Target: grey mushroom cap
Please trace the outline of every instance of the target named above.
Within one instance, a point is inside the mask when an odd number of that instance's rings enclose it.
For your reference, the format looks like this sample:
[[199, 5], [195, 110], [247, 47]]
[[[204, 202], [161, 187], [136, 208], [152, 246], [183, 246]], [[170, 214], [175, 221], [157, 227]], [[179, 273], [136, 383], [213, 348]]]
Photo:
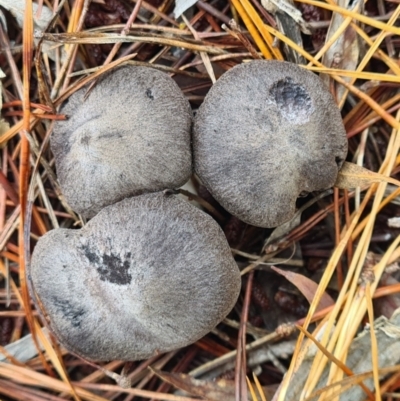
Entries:
[[31, 286], [36, 303], [43, 313], [51, 330], [67, 349], [87, 359], [95, 361], [122, 360], [138, 360], [182, 347], [194, 342], [212, 330], [232, 309], [238, 297], [241, 283], [240, 274], [222, 230], [210, 216], [176, 196], [154, 193], [127, 199], [105, 208], [80, 230], [61, 229], [52, 230], [39, 240], [34, 250], [30, 268]]
[[195, 172], [218, 202], [233, 215], [250, 224], [262, 227], [275, 227], [289, 220], [295, 214], [296, 200], [301, 193], [327, 189], [334, 185], [338, 172], [347, 156], [347, 139], [340, 113], [332, 96], [319, 78], [314, 74], [292, 63], [276, 61], [253, 61], [235, 67], [223, 74], [210, 90], [195, 117], [193, 139], [193, 152]]
[[192, 172], [191, 139], [192, 112], [189, 103], [175, 82], [167, 74], [151, 68], [127, 65], [119, 68], [104, 76], [90, 92], [86, 100], [87, 87], [75, 92], [61, 108], [60, 113], [67, 115], [67, 120], [56, 122], [51, 138], [51, 148], [55, 156], [57, 175], [63, 192], [72, 209], [90, 219], [104, 207], [131, 196], [179, 187], [188, 180]]

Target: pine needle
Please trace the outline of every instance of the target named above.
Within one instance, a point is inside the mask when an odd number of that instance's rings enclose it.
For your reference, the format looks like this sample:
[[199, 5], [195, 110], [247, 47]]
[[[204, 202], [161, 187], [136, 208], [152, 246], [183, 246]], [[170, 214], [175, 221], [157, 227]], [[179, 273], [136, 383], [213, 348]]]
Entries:
[[250, 0], [236, 0], [239, 1], [250, 18], [261, 34], [265, 41], [270, 51], [273, 55], [275, 59], [279, 60], [283, 60], [283, 57], [279, 49], [273, 45], [273, 38], [270, 34], [265, 28], [265, 25], [262, 20], [249, 1]]
[[374, 316], [372, 300], [371, 293], [371, 283], [367, 282], [365, 290], [365, 295], [366, 299], [370, 330], [371, 341], [372, 359], [373, 375], [375, 390], [376, 390], [375, 395], [375, 401], [381, 401], [382, 399], [380, 391], [379, 368], [379, 359], [378, 357], [379, 353], [377, 341], [374, 326]]
[[246, 379], [248, 387], [248, 388], [250, 391], [251, 397], [253, 401], [257, 401], [258, 399], [258, 398], [256, 394], [252, 384], [247, 376], [246, 375]]
[[258, 32], [255, 26], [243, 7], [239, 0], [232, 0], [232, 4], [236, 9], [253, 39], [263, 55], [265, 59], [272, 59], [273, 57], [267, 46], [265, 44], [262, 38]]
[[323, 73], [331, 75], [336, 75], [358, 79], [386, 82], [391, 82], [400, 84], [400, 76], [396, 75], [377, 73], [358, 71], [344, 70], [340, 69], [336, 69], [325, 67], [306, 66], [306, 68], [312, 71]]
[[384, 32], [388, 32], [392, 33], [396, 35], [400, 35], [400, 28], [394, 27], [376, 20], [368, 17], [356, 12], [340, 7], [336, 5], [326, 3], [313, 0], [296, 0], [296, 2], [308, 4], [341, 14], [346, 17], [350, 17], [358, 21], [371, 26], [375, 28], [379, 29]]
[[257, 388], [259, 394], [261, 399], [261, 401], [267, 401], [266, 397], [259, 381], [257, 377], [253, 371], [253, 378]]

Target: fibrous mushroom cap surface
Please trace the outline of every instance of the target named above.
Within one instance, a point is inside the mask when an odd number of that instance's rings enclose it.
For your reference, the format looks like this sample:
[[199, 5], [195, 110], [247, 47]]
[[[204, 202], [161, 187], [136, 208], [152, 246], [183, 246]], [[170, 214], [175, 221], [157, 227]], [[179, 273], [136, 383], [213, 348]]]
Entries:
[[73, 209], [87, 217], [92, 217], [104, 207], [130, 196], [167, 189], [176, 188], [184, 184], [190, 177], [192, 170], [190, 135], [192, 114], [189, 103], [177, 85], [167, 74], [151, 68], [136, 66], [123, 66], [104, 76], [90, 92], [86, 100], [87, 87], [81, 89], [73, 94], [59, 111], [69, 119], [56, 122], [51, 138], [51, 147], [56, 159], [57, 174], [64, 195]]
[[33, 254], [30, 270], [32, 285], [38, 305], [42, 305], [48, 324], [62, 344], [70, 350], [90, 360], [137, 360], [147, 358], [159, 352], [166, 352], [189, 344], [199, 339], [213, 328], [227, 315], [234, 305], [238, 296], [241, 282], [239, 271], [221, 229], [213, 219], [189, 203], [174, 196], [155, 193], [127, 199], [105, 208], [80, 230], [61, 229], [52, 230], [39, 240]]
[[347, 154], [347, 141], [340, 113], [332, 96], [319, 78], [312, 73], [292, 63], [262, 60], [239, 65], [224, 73], [210, 90], [195, 117], [193, 143], [195, 171], [214, 197], [231, 213], [247, 223], [263, 227], [273, 227], [288, 221], [294, 214], [296, 200], [301, 193], [321, 190], [331, 187]]

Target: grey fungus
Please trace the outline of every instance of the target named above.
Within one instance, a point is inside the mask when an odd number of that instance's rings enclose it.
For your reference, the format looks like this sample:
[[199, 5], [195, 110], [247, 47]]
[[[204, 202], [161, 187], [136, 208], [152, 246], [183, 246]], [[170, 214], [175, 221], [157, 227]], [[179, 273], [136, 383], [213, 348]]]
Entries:
[[297, 198], [302, 194], [329, 188], [334, 184], [339, 170], [347, 155], [347, 140], [340, 113], [332, 96], [319, 78], [314, 74], [292, 63], [262, 60], [238, 65], [222, 75], [210, 90], [195, 117], [193, 137], [193, 152], [195, 172], [218, 202], [233, 215], [250, 224], [262, 227], [275, 227], [289, 220], [294, 215]]
[[67, 115], [67, 120], [56, 122], [51, 138], [51, 148], [55, 156], [57, 174], [63, 193], [72, 209], [90, 219], [104, 207], [128, 197], [181, 186], [188, 180], [192, 172], [192, 164], [190, 131], [192, 123], [192, 112], [189, 103], [178, 86], [167, 74], [151, 68], [125, 65], [105, 75], [90, 92], [86, 98], [88, 88], [83, 88], [74, 93], [62, 107], [60, 113]]
[[192, 115], [189, 103], [173, 80], [165, 74], [151, 68], [124, 66], [104, 76], [85, 99], [86, 88], [74, 93], [60, 110], [69, 119], [57, 122], [50, 138], [62, 191], [72, 208], [91, 220], [79, 230], [55, 229], [40, 238], [34, 250], [29, 270], [31, 290], [36, 304], [56, 338], [71, 352], [92, 361], [139, 360], [191, 344], [209, 332], [230, 312], [238, 297], [241, 283], [240, 274], [222, 230], [210, 216], [174, 195], [157, 191], [176, 188], [184, 184], [192, 173], [192, 145], [195, 171], [217, 201], [233, 215], [248, 223], [262, 227], [273, 227], [284, 223], [294, 215], [297, 198], [305, 193], [331, 188], [347, 154], [347, 142], [340, 113], [330, 93], [317, 76], [294, 64], [275, 61], [253, 61], [233, 68], [224, 74], [210, 90], [195, 117], [192, 144], [190, 138]]
[[37, 305], [44, 315], [51, 330], [65, 347], [76, 354], [93, 361], [123, 360], [129, 361], [142, 359], [185, 346], [201, 338], [217, 325], [230, 311], [236, 302], [241, 285], [240, 274], [223, 233], [218, 225], [210, 216], [176, 196], [162, 193], [154, 193], [126, 199], [105, 208], [79, 230], [55, 229], [43, 236], [36, 245], [30, 267], [31, 287]]

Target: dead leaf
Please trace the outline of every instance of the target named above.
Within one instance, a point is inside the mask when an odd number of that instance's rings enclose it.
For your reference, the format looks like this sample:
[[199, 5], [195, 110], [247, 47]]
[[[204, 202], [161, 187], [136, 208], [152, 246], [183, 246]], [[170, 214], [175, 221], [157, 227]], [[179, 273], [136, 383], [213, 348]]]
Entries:
[[[280, 269], [274, 266], [270, 268], [283, 276], [294, 285], [303, 294], [311, 305], [318, 287], [318, 284], [306, 277], [300, 274]], [[322, 310], [335, 304], [334, 300], [326, 293], [324, 293], [321, 298], [319, 305], [317, 307], [316, 311]]]
[[234, 381], [230, 381], [222, 379], [211, 382], [196, 379], [189, 375], [180, 373], [169, 373], [151, 368], [155, 375], [156, 375], [164, 381], [192, 395], [204, 398], [204, 399], [212, 401], [235, 401], [235, 388]]
[[339, 172], [335, 185], [338, 188], [345, 189], [349, 189], [359, 187], [368, 186], [374, 183], [385, 182], [391, 183], [397, 186], [400, 186], [400, 182], [396, 180], [378, 173], [373, 172], [361, 166], [348, 162], [344, 162], [343, 166]]

